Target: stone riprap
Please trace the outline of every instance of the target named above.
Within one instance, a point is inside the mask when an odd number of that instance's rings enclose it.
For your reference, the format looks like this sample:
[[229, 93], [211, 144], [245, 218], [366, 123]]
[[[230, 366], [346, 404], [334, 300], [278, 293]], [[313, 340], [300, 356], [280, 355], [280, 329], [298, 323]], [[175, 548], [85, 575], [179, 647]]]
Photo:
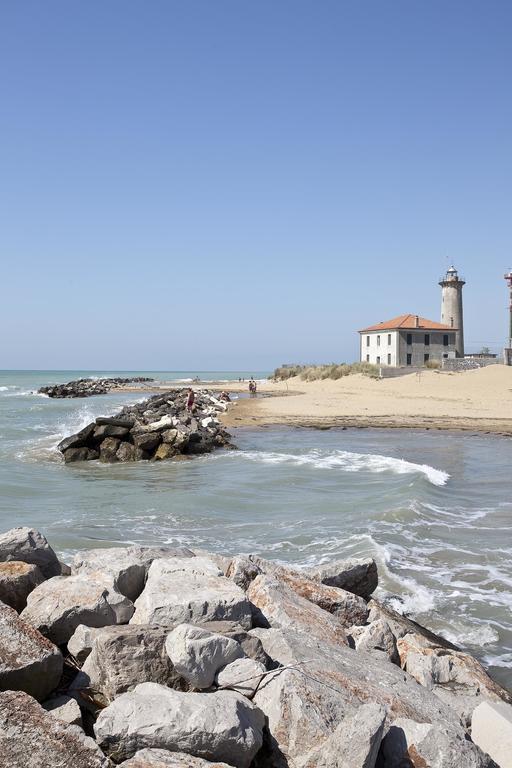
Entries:
[[187, 409], [187, 389], [174, 389], [154, 396], [140, 403], [125, 407], [113, 417], [99, 417], [77, 433], [62, 440], [58, 446], [66, 463], [77, 461], [99, 460], [106, 463], [127, 462], [142, 460], [164, 460], [179, 456], [188, 456], [207, 453], [217, 448], [232, 447], [230, 436], [222, 426], [218, 417], [228, 407], [212, 393], [206, 390], [196, 392], [194, 405], [191, 410]]
[[141, 384], [155, 381], [149, 377], [114, 377], [112, 378], [103, 378], [99, 379], [85, 378], [68, 382], [64, 384], [59, 384], [42, 387], [38, 390], [38, 394], [44, 394], [51, 398], [79, 398], [106, 394], [111, 391], [122, 388], [128, 384]]
[[511, 695], [493, 682], [476, 659], [369, 596], [378, 576], [373, 561], [340, 561], [308, 573], [280, 566], [253, 555], [228, 558], [181, 548], [121, 547], [77, 553], [71, 568], [63, 567], [42, 534], [20, 527], [0, 536], [0, 563], [31, 565], [23, 573], [37, 573], [37, 579], [15, 587], [28, 603], [21, 614], [0, 602], [0, 692], [0, 734], [0, 768], [40, 768], [47, 765], [56, 768], [112, 768], [120, 764], [135, 768], [370, 768], [497, 768], [509, 768], [512, 710]]

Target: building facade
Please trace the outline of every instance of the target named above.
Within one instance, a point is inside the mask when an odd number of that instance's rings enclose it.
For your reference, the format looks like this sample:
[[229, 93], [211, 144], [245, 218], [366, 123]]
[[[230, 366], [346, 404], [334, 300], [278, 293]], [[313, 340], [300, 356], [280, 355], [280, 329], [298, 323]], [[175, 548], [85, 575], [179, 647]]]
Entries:
[[382, 366], [400, 367], [405, 366], [422, 366], [430, 360], [441, 361], [457, 357], [456, 340], [457, 329], [452, 326], [439, 323], [411, 314], [406, 314], [364, 329], [360, 331], [360, 361]]

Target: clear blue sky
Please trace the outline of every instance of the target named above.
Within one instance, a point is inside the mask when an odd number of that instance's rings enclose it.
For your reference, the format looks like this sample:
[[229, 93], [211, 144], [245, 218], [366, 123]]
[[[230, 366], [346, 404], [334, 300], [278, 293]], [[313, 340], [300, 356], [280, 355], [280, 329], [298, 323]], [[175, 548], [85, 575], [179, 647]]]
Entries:
[[0, 293], [0, 368], [265, 369], [287, 361], [353, 360], [357, 355], [357, 329], [404, 312], [440, 318], [439, 276], [453, 260], [465, 277], [466, 346], [501, 346], [507, 331], [507, 296], [502, 274], [512, 262], [512, 4], [507, 0], [352, 0], [150, 0], [25, 1], [0, 4], [0, 251], [2, 262]]

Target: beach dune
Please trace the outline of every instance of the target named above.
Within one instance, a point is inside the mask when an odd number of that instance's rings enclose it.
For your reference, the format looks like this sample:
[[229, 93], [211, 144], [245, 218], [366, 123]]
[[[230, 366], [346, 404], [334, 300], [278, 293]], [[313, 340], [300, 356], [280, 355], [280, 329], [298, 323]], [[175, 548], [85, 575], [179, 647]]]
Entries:
[[260, 393], [270, 396], [240, 402], [223, 419], [226, 426], [282, 424], [324, 427], [335, 426], [413, 427], [422, 428], [457, 429], [512, 434], [512, 367], [494, 365], [485, 368], [456, 373], [428, 370], [388, 379], [373, 379], [361, 374], [350, 375], [337, 380], [322, 380], [307, 382], [296, 377], [283, 382], [269, 382], [259, 388]]

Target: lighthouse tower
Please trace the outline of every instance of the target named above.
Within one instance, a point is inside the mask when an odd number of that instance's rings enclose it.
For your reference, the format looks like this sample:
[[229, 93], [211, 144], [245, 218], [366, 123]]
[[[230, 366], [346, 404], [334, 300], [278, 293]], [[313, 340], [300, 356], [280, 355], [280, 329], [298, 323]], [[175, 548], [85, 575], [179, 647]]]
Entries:
[[462, 289], [465, 284], [465, 282], [458, 274], [456, 269], [452, 266], [447, 271], [446, 275], [440, 280], [439, 284], [442, 289], [441, 322], [456, 329], [455, 347], [457, 357], [464, 357], [463, 312]]

